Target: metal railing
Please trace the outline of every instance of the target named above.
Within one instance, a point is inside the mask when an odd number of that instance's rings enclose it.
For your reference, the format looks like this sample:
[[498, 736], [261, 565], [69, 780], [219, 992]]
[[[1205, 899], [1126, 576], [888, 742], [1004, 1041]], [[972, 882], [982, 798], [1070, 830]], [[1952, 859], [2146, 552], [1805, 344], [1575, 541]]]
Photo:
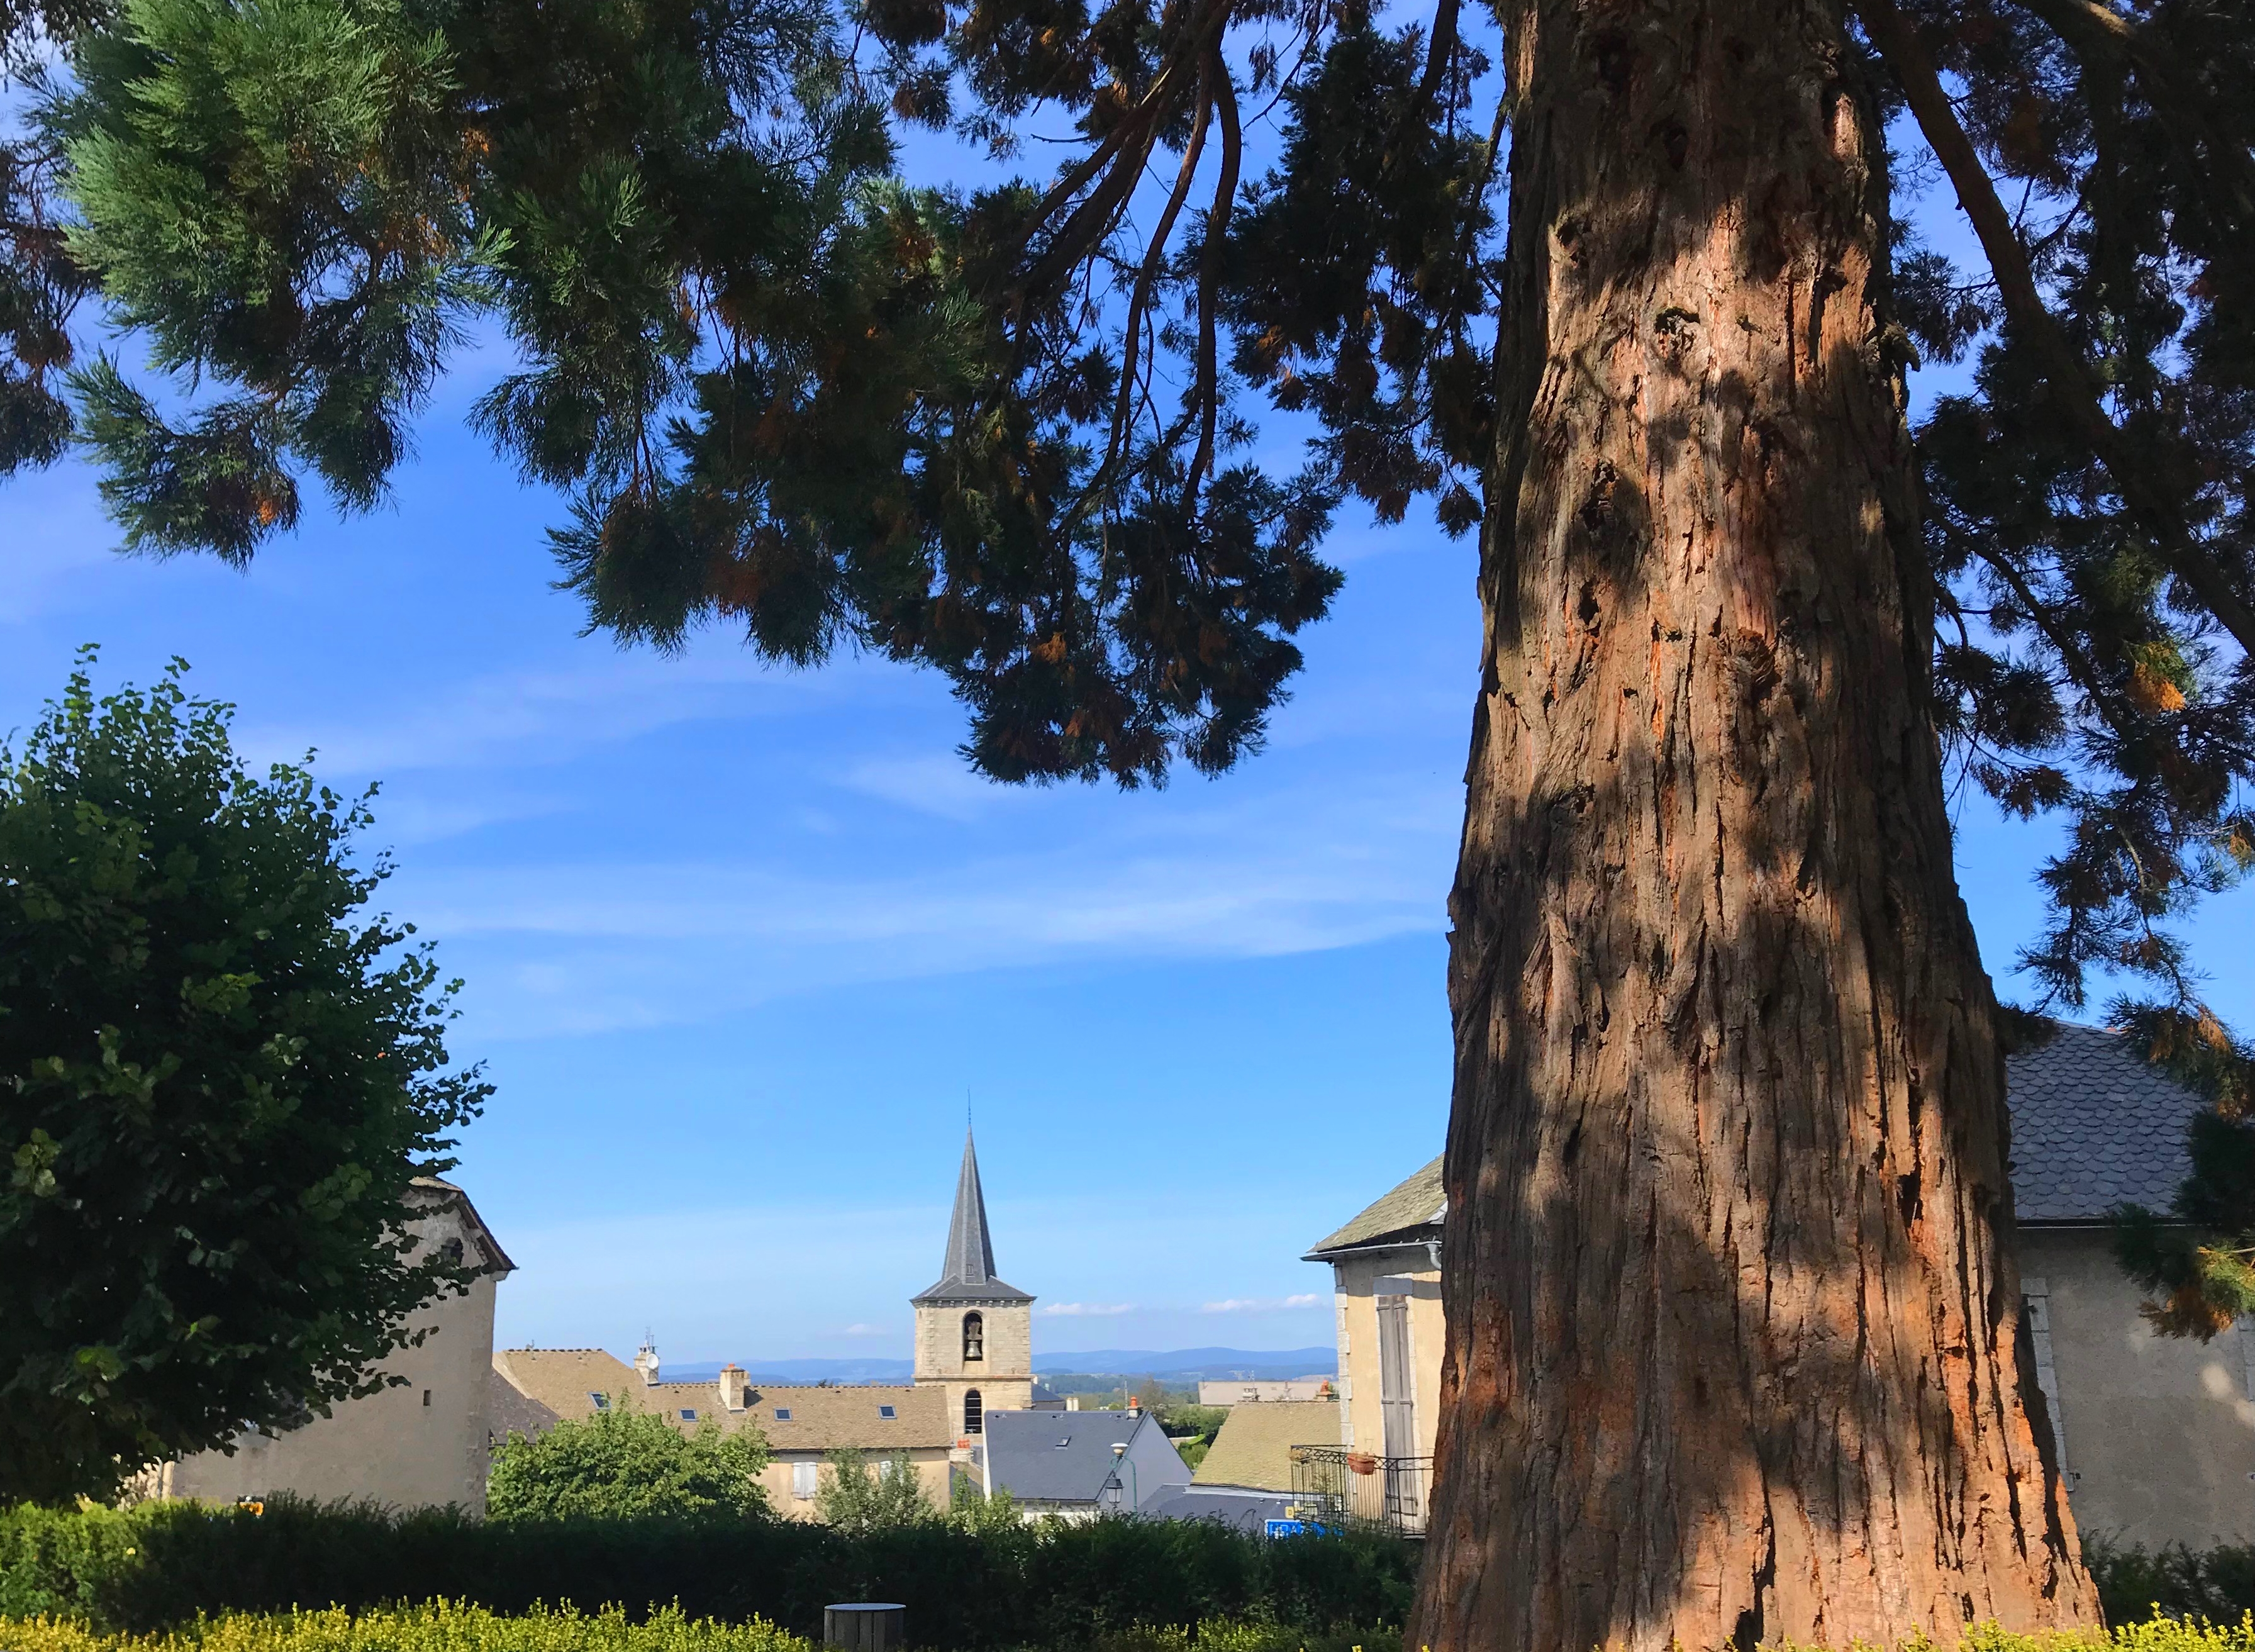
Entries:
[[1325, 1525], [1377, 1527], [1398, 1535], [1422, 1536], [1425, 1531], [1432, 1459], [1426, 1457], [1387, 1457], [1333, 1446], [1303, 1445], [1291, 1448], [1292, 1492], [1301, 1518]]

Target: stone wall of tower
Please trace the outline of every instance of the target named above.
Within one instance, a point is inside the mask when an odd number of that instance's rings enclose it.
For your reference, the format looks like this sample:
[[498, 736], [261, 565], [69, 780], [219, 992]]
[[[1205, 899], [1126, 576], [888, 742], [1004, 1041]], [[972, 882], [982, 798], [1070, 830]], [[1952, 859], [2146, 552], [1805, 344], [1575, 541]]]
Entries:
[[[984, 1301], [921, 1304], [916, 1304], [916, 1383], [945, 1389], [952, 1428], [961, 1434], [965, 1395], [974, 1388], [980, 1392], [985, 1410], [1022, 1409], [1031, 1403], [1033, 1380], [1030, 1366], [1031, 1304]], [[964, 1317], [973, 1311], [983, 1316], [984, 1359], [966, 1363], [962, 1357]]]

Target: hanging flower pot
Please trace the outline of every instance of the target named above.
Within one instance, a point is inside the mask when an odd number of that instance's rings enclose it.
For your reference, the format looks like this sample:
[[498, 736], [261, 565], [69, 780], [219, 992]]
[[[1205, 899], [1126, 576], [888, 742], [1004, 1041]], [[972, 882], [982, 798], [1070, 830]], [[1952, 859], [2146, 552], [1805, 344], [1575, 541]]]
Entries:
[[1378, 1467], [1378, 1459], [1373, 1454], [1364, 1452], [1350, 1452], [1346, 1459], [1347, 1466], [1354, 1473], [1359, 1475], [1369, 1475], [1374, 1473]]

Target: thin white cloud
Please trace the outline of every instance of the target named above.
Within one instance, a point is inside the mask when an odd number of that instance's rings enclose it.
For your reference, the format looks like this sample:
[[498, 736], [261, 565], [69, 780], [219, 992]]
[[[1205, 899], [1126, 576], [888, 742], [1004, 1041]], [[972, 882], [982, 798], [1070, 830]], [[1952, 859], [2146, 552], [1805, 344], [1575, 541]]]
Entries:
[[892, 1334], [887, 1328], [866, 1323], [856, 1323], [845, 1327], [840, 1334], [855, 1338], [882, 1336]]
[[1069, 961], [1163, 957], [1250, 958], [1328, 950], [1437, 929], [1459, 807], [1454, 785], [1411, 777], [1357, 799], [1283, 791], [1222, 807], [1142, 817], [1138, 829], [1053, 833], [1057, 846], [935, 864], [914, 877], [888, 875], [863, 856], [835, 857], [828, 873], [788, 873], [765, 859], [662, 863], [532, 862], [404, 872], [386, 890], [386, 903], [445, 942], [447, 962], [473, 982], [464, 1008], [478, 1037], [523, 1037], [692, 1022], [798, 991]]
[[1135, 1311], [1135, 1305], [1130, 1304], [1106, 1304], [1072, 1302], [1045, 1304], [1036, 1311], [1038, 1315], [1049, 1317], [1108, 1317], [1126, 1314]]
[[1323, 1299], [1318, 1294], [1293, 1294], [1281, 1298], [1232, 1298], [1205, 1304], [1199, 1311], [1209, 1314], [1254, 1313], [1271, 1312], [1303, 1309], [1319, 1305]]

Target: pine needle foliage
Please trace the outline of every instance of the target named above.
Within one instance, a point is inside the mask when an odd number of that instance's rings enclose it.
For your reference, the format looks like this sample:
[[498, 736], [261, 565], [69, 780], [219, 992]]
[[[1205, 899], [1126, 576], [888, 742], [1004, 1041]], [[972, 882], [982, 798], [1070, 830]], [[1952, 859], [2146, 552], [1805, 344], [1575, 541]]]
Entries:
[[370, 815], [287, 764], [254, 777], [231, 748], [228, 706], [190, 699], [179, 661], [157, 687], [95, 696], [90, 650], [18, 749], [0, 745], [0, 1500], [114, 1495], [122, 1479], [159, 1456], [225, 1445], [245, 1424], [284, 1426], [385, 1384], [369, 1367], [408, 1340], [407, 1312], [468, 1277], [442, 1252], [416, 1256], [403, 1199], [415, 1177], [445, 1168], [451, 1133], [479, 1110], [489, 1090], [475, 1070], [450, 1070], [443, 1037], [453, 991], [406, 926], [367, 909], [387, 868], [355, 865], [349, 848]]
[[2115, 1250], [2126, 1272], [2153, 1295], [2140, 1308], [2146, 1318], [2162, 1334], [2208, 1341], [2255, 1311], [2255, 1055], [2211, 1016], [2188, 1016], [2170, 1008], [2125, 1006], [2117, 1011], [2129, 1021], [2132, 1046], [2209, 1106], [2192, 1116], [2187, 1131], [2190, 1170], [2166, 1215], [2128, 1203], [2115, 1212]]
[[[242, 558], [296, 519], [307, 469], [348, 510], [380, 496], [457, 324], [481, 306], [502, 315], [526, 363], [481, 404], [479, 425], [531, 475], [574, 492], [554, 549], [594, 629], [669, 648], [706, 622], [736, 626], [764, 657], [807, 664], [849, 644], [942, 669], [969, 708], [968, 757], [994, 778], [1159, 781], [1177, 761], [1211, 774], [1256, 750], [1338, 582], [1319, 545], [1340, 502], [1467, 533], [1515, 499], [1514, 429], [1544, 375], [1499, 327], [1514, 98], [1492, 19], [1452, 0], [1409, 22], [1360, 0], [123, 0], [118, 23], [78, 49], [81, 88], [50, 127], [75, 165], [74, 253], [197, 397], [176, 414], [98, 361], [75, 378], [129, 544]], [[2046, 1005], [2082, 1008], [2096, 969], [2192, 1029], [2207, 1015], [2180, 921], [2255, 865], [2255, 18], [2243, 0], [1847, 0], [1837, 16], [1837, 89], [1858, 120], [1907, 138], [1890, 179], [1893, 317], [1867, 344], [1878, 369], [1969, 361], [1971, 378], [1916, 431], [1926, 560], [1911, 607], [1931, 657], [1923, 691], [1954, 783], [2064, 832], [2038, 872], [2049, 916], [2021, 956]], [[917, 127], [1048, 165], [969, 193], [899, 183], [893, 144]], [[1979, 248], [1963, 266], [1915, 235], [1918, 200], [1956, 199]], [[1299, 461], [1257, 439], [1312, 432]]]

